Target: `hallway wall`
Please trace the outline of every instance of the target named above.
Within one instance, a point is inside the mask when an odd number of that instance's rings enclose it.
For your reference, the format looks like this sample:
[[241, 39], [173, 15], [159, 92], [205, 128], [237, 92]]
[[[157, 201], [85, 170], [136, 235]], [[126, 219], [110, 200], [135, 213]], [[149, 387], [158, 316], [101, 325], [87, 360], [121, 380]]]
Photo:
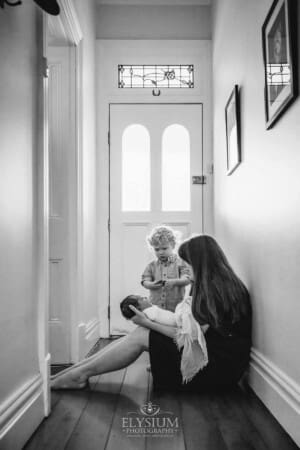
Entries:
[[96, 29], [97, 39], [183, 39], [211, 39], [211, 10], [210, 6], [166, 6], [144, 5], [128, 5], [124, 6], [118, 5], [102, 5], [97, 7], [97, 27]]
[[42, 40], [37, 38], [41, 30], [42, 13], [32, 2], [24, 2], [21, 6], [14, 8], [7, 6], [0, 10], [0, 133], [1, 140], [0, 151], [0, 353], [1, 357], [0, 372], [0, 441], [3, 433], [9, 429], [19, 408], [28, 408], [31, 412], [31, 418], [24, 422], [21, 418], [22, 428], [14, 431], [12, 439], [1, 443], [6, 449], [12, 448], [18, 449], [23, 440], [28, 438], [43, 417], [42, 384], [38, 354], [38, 325], [37, 321], [38, 309], [38, 242], [37, 238], [38, 214], [38, 152], [43, 150], [38, 145], [38, 101], [42, 77], [38, 58], [42, 55], [40, 46]]
[[[299, 358], [300, 330], [299, 326], [300, 306], [299, 300], [300, 284], [299, 270], [300, 264], [300, 217], [299, 213], [300, 187], [300, 154], [299, 150], [300, 134], [299, 120], [300, 114], [300, 98], [296, 100], [270, 131], [265, 129], [264, 101], [264, 77], [261, 36], [261, 28], [271, 4], [272, 0], [228, 0], [224, 1], [216, 0], [213, 7], [213, 55], [215, 196], [215, 232], [230, 261], [250, 290], [254, 309], [253, 350], [250, 379], [253, 388], [296, 441], [300, 444], [299, 417], [300, 371]], [[235, 83], [241, 86], [241, 121], [242, 163], [231, 176], [226, 176], [226, 144], [224, 108]]]
[[83, 70], [81, 75], [82, 91], [82, 190], [82, 230], [83, 234], [82, 247], [82, 284], [83, 290], [81, 298], [79, 300], [79, 315], [80, 339], [79, 358], [85, 356], [99, 336], [99, 322], [97, 300], [97, 277], [99, 277], [96, 253], [97, 245], [96, 216], [96, 129], [95, 122], [96, 118], [95, 87], [96, 76], [95, 61], [95, 38], [96, 34], [95, 13], [95, 6], [93, 0], [74, 0], [74, 4], [76, 8], [83, 34], [82, 49], [82, 64]]

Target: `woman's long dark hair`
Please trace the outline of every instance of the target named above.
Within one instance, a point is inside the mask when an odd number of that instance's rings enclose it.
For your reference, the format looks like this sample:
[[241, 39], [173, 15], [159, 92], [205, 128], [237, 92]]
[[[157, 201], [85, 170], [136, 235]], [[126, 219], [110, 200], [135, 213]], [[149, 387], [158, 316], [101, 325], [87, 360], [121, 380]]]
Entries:
[[250, 310], [249, 295], [247, 289], [231, 268], [224, 253], [218, 244], [212, 237], [205, 235], [193, 237], [181, 244], [178, 252], [180, 257], [192, 266], [194, 274], [194, 282], [192, 290], [192, 312], [196, 320], [201, 324], [208, 323], [216, 327], [219, 327], [228, 322], [233, 323], [237, 321]]

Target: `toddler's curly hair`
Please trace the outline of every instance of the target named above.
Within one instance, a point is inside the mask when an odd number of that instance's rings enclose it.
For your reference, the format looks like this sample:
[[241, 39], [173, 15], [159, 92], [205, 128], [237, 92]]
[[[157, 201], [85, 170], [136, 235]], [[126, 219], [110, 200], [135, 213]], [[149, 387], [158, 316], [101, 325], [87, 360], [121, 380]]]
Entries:
[[167, 243], [175, 247], [177, 239], [177, 233], [171, 227], [164, 225], [159, 225], [152, 229], [151, 233], [147, 236], [147, 240], [148, 244], [152, 247], [159, 245], [161, 245]]

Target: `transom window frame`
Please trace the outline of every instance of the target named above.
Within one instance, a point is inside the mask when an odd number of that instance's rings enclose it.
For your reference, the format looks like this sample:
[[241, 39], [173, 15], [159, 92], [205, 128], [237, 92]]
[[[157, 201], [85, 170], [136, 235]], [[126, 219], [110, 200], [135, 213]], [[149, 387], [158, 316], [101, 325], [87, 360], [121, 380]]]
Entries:
[[149, 64], [145, 65], [141, 64], [134, 65], [118, 64], [118, 88], [123, 89], [130, 89], [135, 88], [139, 89], [156, 88], [164, 88], [171, 89], [169, 88], [182, 89], [192, 89], [195, 87], [194, 78], [194, 64]]

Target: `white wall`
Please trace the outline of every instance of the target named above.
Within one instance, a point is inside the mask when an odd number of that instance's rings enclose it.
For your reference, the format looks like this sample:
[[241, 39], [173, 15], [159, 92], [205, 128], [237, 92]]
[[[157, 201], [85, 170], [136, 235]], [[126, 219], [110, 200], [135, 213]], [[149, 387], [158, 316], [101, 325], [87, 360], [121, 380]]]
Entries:
[[79, 323], [81, 331], [80, 348], [80, 357], [84, 356], [99, 336], [99, 325], [97, 303], [97, 278], [99, 275], [96, 255], [97, 241], [96, 218], [96, 137], [95, 118], [96, 114], [95, 75], [95, 8], [93, 0], [74, 0], [74, 2], [83, 34], [82, 49], [82, 129], [82, 229], [83, 233], [82, 246], [82, 280], [83, 288], [82, 297], [79, 301], [80, 308], [79, 315]]
[[121, 6], [113, 6], [103, 5], [97, 7], [97, 23], [96, 34], [98, 39], [211, 39], [211, 8], [208, 6], [151, 6], [147, 5], [139, 6], [135, 5]]
[[[295, 102], [270, 131], [265, 130], [264, 99], [264, 76], [262, 55], [261, 28], [271, 4], [272, 0], [229, 0], [225, 2], [217, 0], [214, 4], [213, 17], [214, 158], [215, 162], [215, 230], [217, 239], [223, 247], [231, 262], [250, 289], [254, 309], [253, 358], [251, 366], [251, 383], [254, 389], [292, 436], [300, 444], [299, 422], [300, 374], [299, 353], [300, 331], [299, 325], [300, 309], [299, 295], [300, 289], [300, 216], [299, 212], [300, 188], [300, 154], [299, 150], [300, 132], [299, 122], [300, 112], [300, 98]], [[241, 113], [242, 163], [231, 176], [226, 176], [226, 153], [224, 108], [234, 84], [241, 85]]]
[[[1, 357], [0, 372], [0, 437], [2, 448], [18, 450], [43, 418], [42, 383], [39, 364], [38, 335], [38, 252], [37, 230], [38, 222], [38, 208], [37, 187], [38, 179], [37, 164], [39, 152], [44, 152], [38, 145], [38, 101], [42, 77], [39, 71], [39, 57], [41, 57], [41, 13], [33, 2], [26, 2], [15, 8], [5, 7], [0, 13], [0, 134], [1, 138], [0, 155], [0, 353]], [[13, 433], [9, 432], [17, 413], [20, 414], [21, 427], [16, 426]]]

